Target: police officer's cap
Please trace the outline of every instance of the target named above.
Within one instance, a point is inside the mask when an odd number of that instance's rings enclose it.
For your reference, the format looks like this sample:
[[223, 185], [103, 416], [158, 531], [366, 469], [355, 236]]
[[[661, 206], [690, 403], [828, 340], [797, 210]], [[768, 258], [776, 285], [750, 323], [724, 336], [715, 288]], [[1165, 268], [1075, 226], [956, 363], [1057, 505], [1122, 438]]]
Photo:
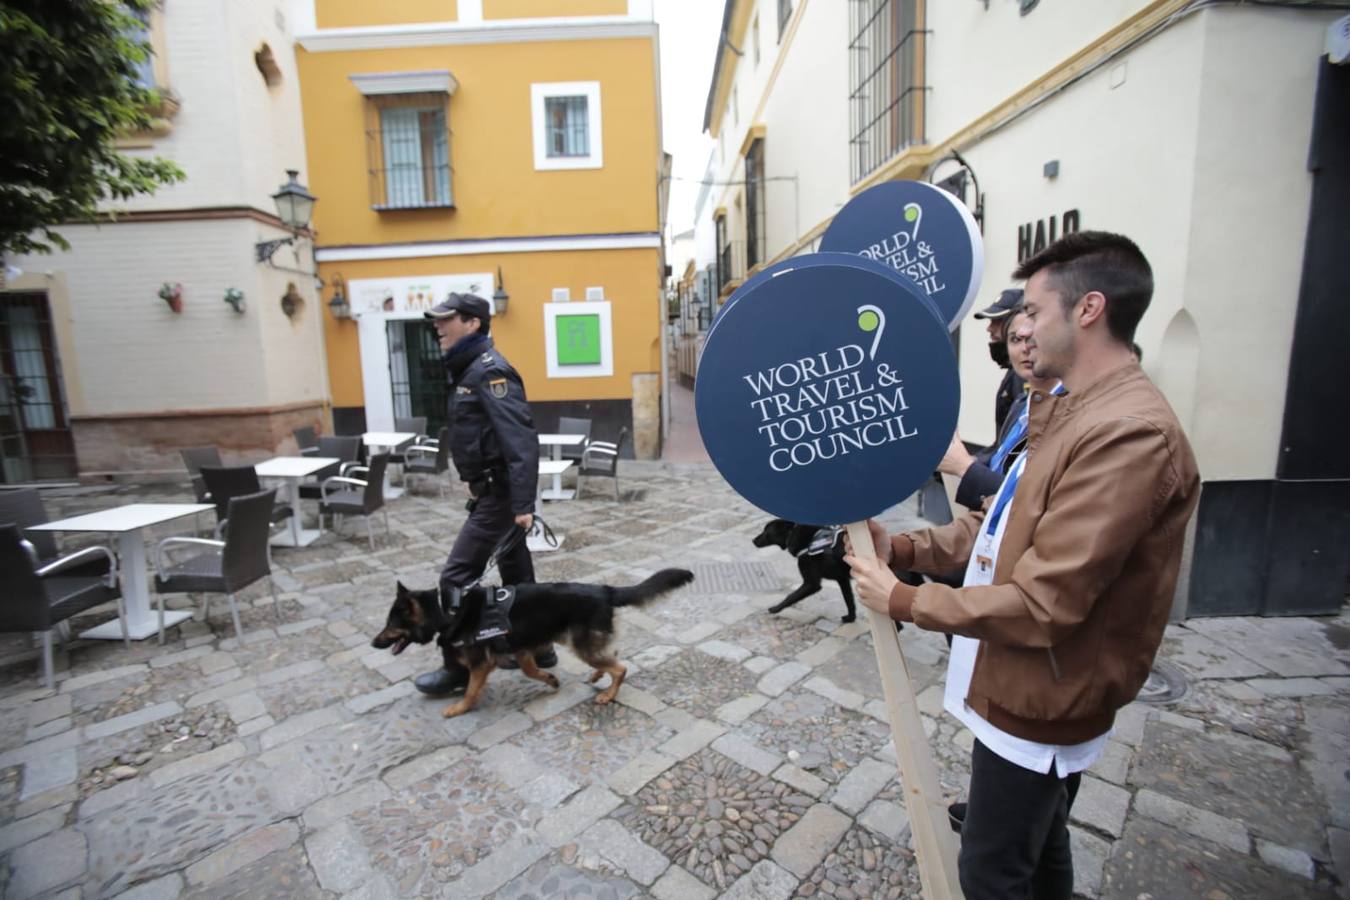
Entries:
[[996, 302], [974, 314], [975, 319], [1001, 319], [1008, 316], [1022, 307], [1024, 291], [1020, 289], [1005, 289]]
[[428, 319], [443, 319], [459, 313], [472, 316], [484, 320], [491, 319], [491, 309], [487, 300], [472, 294], [450, 293], [446, 300], [423, 314]]

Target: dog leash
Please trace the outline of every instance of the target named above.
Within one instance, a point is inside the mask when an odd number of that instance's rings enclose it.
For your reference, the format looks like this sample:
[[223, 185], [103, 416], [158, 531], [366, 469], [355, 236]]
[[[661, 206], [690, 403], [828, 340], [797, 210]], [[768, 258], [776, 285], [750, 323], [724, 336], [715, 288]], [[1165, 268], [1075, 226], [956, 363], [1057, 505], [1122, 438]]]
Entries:
[[538, 532], [550, 548], [557, 548], [559, 544], [557, 537], [546, 521], [536, 514], [529, 532], [515, 524], [495, 547], [480, 576], [461, 589], [465, 589], [476, 586], [485, 578], [490, 571], [497, 567], [499, 558], [511, 552], [531, 534]]

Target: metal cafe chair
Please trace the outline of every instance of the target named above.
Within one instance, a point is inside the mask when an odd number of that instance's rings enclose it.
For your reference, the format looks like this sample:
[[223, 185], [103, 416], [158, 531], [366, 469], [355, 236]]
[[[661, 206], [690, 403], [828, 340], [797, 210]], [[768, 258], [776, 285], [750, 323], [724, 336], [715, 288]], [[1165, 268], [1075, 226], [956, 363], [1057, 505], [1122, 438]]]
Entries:
[[[52, 632], [58, 630], [68, 637], [67, 620], [91, 608], [111, 602], [115, 603], [125, 645], [129, 647], [126, 613], [120, 589], [116, 557], [108, 547], [94, 546], [42, 563], [35, 544], [25, 539], [19, 523], [0, 524], [0, 584], [4, 584], [4, 595], [0, 605], [0, 633], [40, 632], [42, 636], [44, 684], [50, 689], [54, 686]], [[91, 564], [95, 564], [95, 573], [90, 572]]]
[[583, 453], [577, 476], [577, 496], [580, 497], [583, 481], [587, 477], [607, 477], [613, 479], [616, 502], [621, 500], [618, 482], [618, 464], [620, 455], [630, 432], [625, 426], [620, 432], [618, 440], [614, 443], [595, 440], [589, 441]]
[[[384, 508], [384, 477], [389, 459], [388, 452], [371, 455], [369, 465], [349, 468], [347, 475], [329, 477], [321, 483], [320, 516], [327, 512], [334, 516], [333, 531], [340, 527], [338, 516], [354, 515], [363, 516], [367, 519], [367, 530], [370, 549], [374, 549], [372, 525], [370, 519], [374, 513]], [[386, 509], [384, 515], [386, 534], [390, 533]], [[363, 478], [352, 477], [360, 474]]]
[[[164, 643], [164, 595], [170, 593], [224, 593], [227, 597], [237, 637], [243, 636], [235, 595], [264, 576], [271, 576], [268, 546], [272, 513], [276, 491], [272, 489], [252, 494], [232, 497], [228, 502], [223, 541], [184, 537], [168, 537], [158, 543], [155, 554], [157, 603], [159, 618], [159, 643]], [[175, 562], [171, 559], [171, 550], [195, 547], [199, 552]], [[278, 624], [281, 620], [275, 583], [268, 579]], [[209, 595], [203, 600], [203, 621], [209, 619]]]

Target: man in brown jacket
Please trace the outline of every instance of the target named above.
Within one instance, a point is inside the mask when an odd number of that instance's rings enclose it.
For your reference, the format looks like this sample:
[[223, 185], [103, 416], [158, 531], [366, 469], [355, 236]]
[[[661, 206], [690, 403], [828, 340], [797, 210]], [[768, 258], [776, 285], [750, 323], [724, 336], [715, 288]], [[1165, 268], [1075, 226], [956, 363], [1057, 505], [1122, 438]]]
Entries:
[[[1148, 674], [1168, 619], [1187, 523], [1198, 498], [1199, 478], [1192, 451], [1170, 407], [1130, 354], [1134, 331], [1152, 296], [1152, 270], [1134, 242], [1117, 234], [1085, 232], [1067, 236], [1020, 265], [1014, 277], [1027, 279], [1022, 333], [1032, 350], [1036, 377], [1061, 379], [1065, 395], [1032, 392], [1026, 450], [984, 508], [943, 527], [888, 537], [878, 524], [869, 521], [878, 561], [849, 557], [864, 605], [924, 628], [953, 634], [944, 707], [973, 732], [972, 775], [958, 867], [966, 898], [1070, 897], [1073, 876], [1066, 822], [1081, 773], [1099, 758], [1117, 710], [1133, 700]], [[915, 588], [898, 581], [892, 569], [940, 573], [965, 565], [964, 587], [931, 583]]]

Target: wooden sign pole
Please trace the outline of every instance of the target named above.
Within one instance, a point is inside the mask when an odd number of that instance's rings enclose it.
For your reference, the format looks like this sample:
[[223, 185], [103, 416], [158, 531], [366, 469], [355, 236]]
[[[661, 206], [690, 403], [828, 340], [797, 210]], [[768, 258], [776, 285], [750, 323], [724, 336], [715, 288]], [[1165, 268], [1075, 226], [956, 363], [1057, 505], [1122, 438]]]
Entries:
[[[957, 847], [939, 785], [936, 765], [924, 732], [912, 685], [893, 621], [889, 617], [866, 609], [888, 711], [924, 895], [931, 900], [945, 900], [962, 897], [957, 868]], [[847, 525], [853, 553], [860, 558], [876, 559], [866, 522]]]

